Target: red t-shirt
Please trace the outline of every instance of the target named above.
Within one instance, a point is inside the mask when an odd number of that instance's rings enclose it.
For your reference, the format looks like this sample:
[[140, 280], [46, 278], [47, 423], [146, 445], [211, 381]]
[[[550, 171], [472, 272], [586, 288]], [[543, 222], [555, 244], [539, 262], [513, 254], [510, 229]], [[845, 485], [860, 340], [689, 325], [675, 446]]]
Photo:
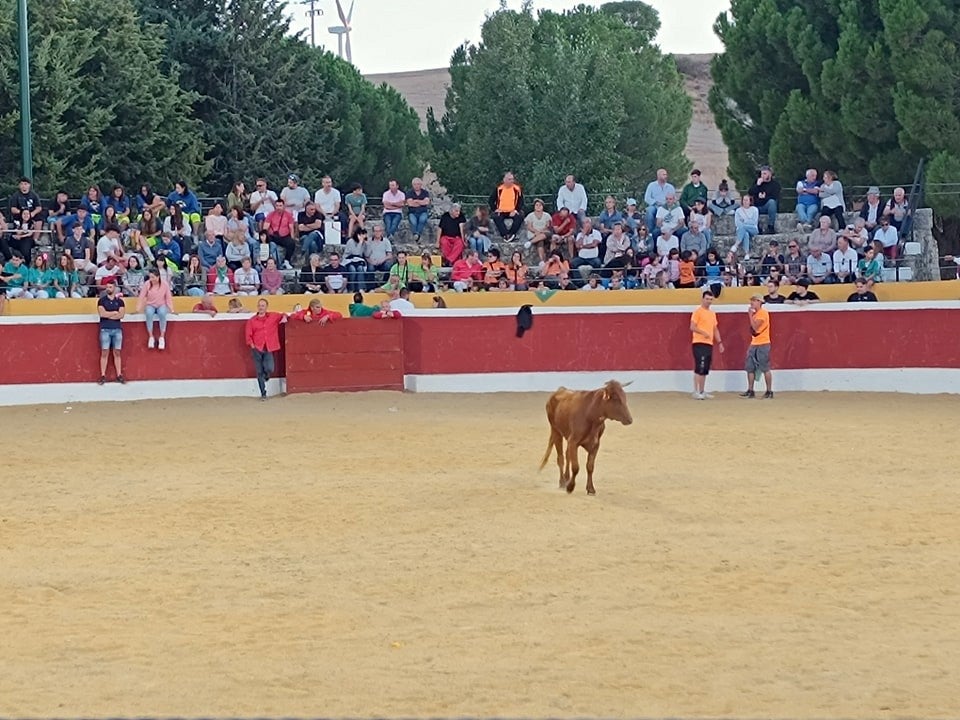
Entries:
[[568, 213], [565, 219], [562, 214], [563, 213], [558, 212], [551, 215], [551, 224], [556, 234], [563, 236], [572, 233], [575, 227], [575, 219], [573, 215]]
[[279, 327], [285, 316], [281, 313], [268, 312], [263, 316], [255, 315], [247, 320], [245, 330], [245, 339], [248, 346], [252, 346], [259, 350], [274, 352], [280, 350]]

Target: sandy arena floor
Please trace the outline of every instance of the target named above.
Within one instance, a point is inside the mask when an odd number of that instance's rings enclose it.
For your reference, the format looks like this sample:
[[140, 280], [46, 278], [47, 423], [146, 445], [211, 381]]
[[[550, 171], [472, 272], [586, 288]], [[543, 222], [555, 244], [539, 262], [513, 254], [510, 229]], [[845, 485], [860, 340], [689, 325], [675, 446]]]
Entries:
[[771, 403], [724, 396], [703, 404], [678, 396], [630, 396], [634, 426], [609, 425], [597, 464], [597, 497], [586, 497], [582, 475], [573, 497], [558, 490], [555, 466], [536, 472], [548, 438], [542, 395], [426, 396], [374, 393], [254, 400], [218, 400], [3, 409], [5, 443], [0, 471], [0, 716], [374, 716], [524, 716], [955, 717], [960, 715], [960, 448], [931, 438], [956, 435], [960, 404], [956, 398], [784, 394]]

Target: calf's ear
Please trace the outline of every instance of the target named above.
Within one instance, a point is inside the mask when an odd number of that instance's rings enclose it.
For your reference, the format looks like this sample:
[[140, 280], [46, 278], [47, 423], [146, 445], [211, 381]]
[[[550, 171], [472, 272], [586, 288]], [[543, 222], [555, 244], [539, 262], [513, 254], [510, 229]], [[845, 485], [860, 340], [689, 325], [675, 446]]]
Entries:
[[608, 400], [610, 399], [610, 395], [609, 390], [605, 389], [604, 388], [603, 394], [603, 398], [604, 400]]

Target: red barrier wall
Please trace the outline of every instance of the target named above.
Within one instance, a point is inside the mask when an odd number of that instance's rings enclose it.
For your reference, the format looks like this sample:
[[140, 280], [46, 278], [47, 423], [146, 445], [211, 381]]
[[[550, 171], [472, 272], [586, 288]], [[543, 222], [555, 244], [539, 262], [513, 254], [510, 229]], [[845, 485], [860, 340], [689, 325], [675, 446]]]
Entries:
[[[147, 350], [147, 334], [144, 322], [125, 322], [122, 354], [124, 375], [129, 380], [233, 379], [254, 377], [253, 363], [244, 339], [244, 321], [201, 318], [187, 322], [170, 321], [167, 328], [167, 350]], [[60, 383], [93, 382], [99, 375], [99, 341], [98, 322], [92, 321], [79, 323], [24, 323], [0, 325], [0, 347], [2, 351], [0, 384]], [[284, 376], [284, 359], [282, 349], [276, 358], [277, 368], [275, 376]], [[107, 366], [112, 378], [113, 362]]]
[[[295, 323], [285, 326], [286, 357], [280, 352], [275, 377], [287, 377], [290, 392], [374, 388], [402, 389], [405, 375], [429, 376], [468, 373], [508, 373], [690, 370], [689, 309], [668, 308], [665, 312], [604, 312], [596, 310], [573, 313], [534, 313], [533, 328], [517, 339], [515, 315], [454, 316], [442, 313], [406, 317], [399, 321], [348, 318], [324, 327]], [[960, 309], [848, 309], [777, 308], [772, 312], [773, 364], [777, 370], [935, 368], [960, 369], [960, 348], [955, 329], [960, 326]], [[131, 380], [237, 379], [253, 377], [252, 361], [243, 340], [244, 320], [236, 317], [203, 318], [180, 315], [169, 323], [167, 351], [147, 350], [145, 324], [135, 321], [124, 323], [124, 374]], [[98, 374], [98, 336], [96, 320], [75, 323], [59, 317], [41, 323], [29, 318], [6, 318], [0, 321], [0, 385], [16, 385], [93, 382]], [[749, 337], [746, 312], [718, 312], [727, 352], [714, 355], [714, 368], [740, 371]]]
[[304, 392], [387, 389], [401, 391], [404, 387], [404, 359], [403, 322], [398, 320], [358, 320], [333, 322], [321, 327], [314, 323], [291, 322], [287, 324], [285, 342], [287, 391], [291, 393]]
[[[623, 370], [687, 370], [690, 363], [689, 311], [660, 313], [535, 315], [533, 328], [517, 339], [515, 318], [511, 316], [473, 317], [413, 317], [405, 319], [405, 372], [411, 374], [560, 371], [565, 372]], [[779, 369], [858, 368], [960, 368], [960, 346], [953, 328], [960, 327], [960, 310], [807, 312], [791, 309], [772, 313], [772, 363]], [[741, 370], [750, 337], [746, 312], [718, 314], [726, 353], [714, 353], [715, 369]]]

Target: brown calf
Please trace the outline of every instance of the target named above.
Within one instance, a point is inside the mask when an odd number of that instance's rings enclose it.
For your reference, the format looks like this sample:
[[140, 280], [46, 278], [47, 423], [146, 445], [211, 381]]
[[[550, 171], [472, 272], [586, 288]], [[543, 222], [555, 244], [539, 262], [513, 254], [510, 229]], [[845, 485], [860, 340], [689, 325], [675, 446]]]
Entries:
[[[540, 466], [541, 471], [547, 463], [554, 447], [557, 453], [557, 462], [560, 473], [559, 487], [571, 494], [574, 489], [579, 467], [578, 451], [581, 446], [587, 451], [587, 494], [594, 495], [593, 474], [595, 461], [606, 420], [616, 420], [627, 426], [633, 422], [627, 403], [623, 385], [616, 381], [609, 381], [601, 389], [590, 391], [572, 391], [562, 387], [553, 393], [546, 404], [546, 410], [551, 429], [547, 449]], [[567, 443], [565, 454], [563, 447], [564, 439]]]

